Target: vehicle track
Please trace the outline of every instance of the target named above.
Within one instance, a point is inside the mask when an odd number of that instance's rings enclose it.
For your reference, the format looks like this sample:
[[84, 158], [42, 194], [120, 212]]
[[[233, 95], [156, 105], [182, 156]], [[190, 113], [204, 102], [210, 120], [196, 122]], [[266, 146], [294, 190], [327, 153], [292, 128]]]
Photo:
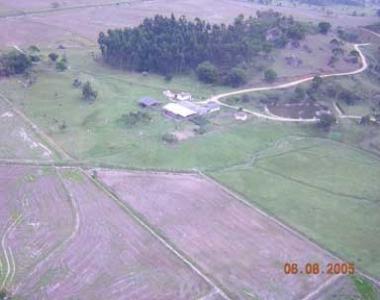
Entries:
[[[0, 285], [0, 290], [1, 290], [6, 287], [7, 283], [10, 283], [11, 283], [15, 275], [16, 267], [16, 266], [13, 254], [11, 247], [6, 245], [6, 240], [8, 235], [12, 233], [16, 226], [18, 222], [22, 219], [22, 215], [19, 215], [7, 228], [4, 233], [1, 240], [1, 248], [5, 259], [6, 267], [6, 272], [4, 277]], [[9, 278], [9, 282], [8, 281]]]

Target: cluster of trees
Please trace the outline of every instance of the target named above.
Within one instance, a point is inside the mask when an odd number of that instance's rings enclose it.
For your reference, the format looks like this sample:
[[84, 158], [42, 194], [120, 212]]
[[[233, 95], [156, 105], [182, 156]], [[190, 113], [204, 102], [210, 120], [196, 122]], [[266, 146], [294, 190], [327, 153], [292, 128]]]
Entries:
[[[150, 71], [167, 76], [173, 74], [196, 70], [200, 80], [210, 83], [219, 83], [233, 85], [239, 85], [245, 82], [245, 76], [244, 67], [260, 55], [264, 55], [270, 53], [273, 47], [285, 46], [289, 40], [299, 40], [304, 38], [306, 30], [304, 26], [290, 17], [286, 17], [273, 11], [257, 12], [257, 17], [246, 18], [240, 14], [231, 25], [219, 24], [210, 24], [197, 18], [193, 21], [189, 21], [183, 16], [178, 19], [173, 16], [167, 17], [157, 15], [153, 18], [145, 19], [142, 24], [134, 28], [109, 30], [105, 33], [100, 33], [98, 41], [104, 61], [113, 66], [141, 72]], [[272, 35], [268, 35], [272, 30]]]
[[13, 75], [22, 74], [26, 72], [31, 66], [32, 65], [32, 61], [29, 55], [26, 54], [15, 50], [12, 51], [1, 55], [0, 56], [0, 76], [9, 76]]
[[48, 55], [48, 56], [51, 61], [56, 64], [56, 68], [57, 70], [62, 72], [66, 70], [67, 68], [67, 59], [65, 55], [63, 55], [59, 60], [59, 55], [53, 52]]

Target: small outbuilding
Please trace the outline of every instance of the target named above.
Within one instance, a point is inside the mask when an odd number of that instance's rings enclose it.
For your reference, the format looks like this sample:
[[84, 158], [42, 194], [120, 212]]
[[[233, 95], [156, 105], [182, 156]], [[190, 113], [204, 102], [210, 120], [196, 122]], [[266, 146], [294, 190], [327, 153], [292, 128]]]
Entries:
[[176, 99], [179, 101], [191, 101], [192, 99], [192, 95], [190, 93], [182, 92], [176, 95]]
[[239, 121], [245, 121], [249, 118], [248, 117], [247, 113], [240, 111], [242, 112], [238, 112], [234, 114], [235, 119]]
[[142, 108], [153, 107], [160, 105], [162, 103], [157, 100], [153, 98], [147, 97], [142, 97], [138, 102], [139, 106], [144, 107]]
[[164, 113], [170, 117], [179, 118], [183, 119], [188, 118], [197, 114], [195, 111], [177, 103], [167, 103], [163, 108]]

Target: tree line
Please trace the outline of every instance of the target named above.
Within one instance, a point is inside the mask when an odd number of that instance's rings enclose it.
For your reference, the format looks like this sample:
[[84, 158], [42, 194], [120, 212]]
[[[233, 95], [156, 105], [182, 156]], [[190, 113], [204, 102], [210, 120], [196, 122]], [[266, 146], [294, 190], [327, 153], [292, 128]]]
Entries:
[[[195, 69], [201, 64], [208, 66], [215, 66], [218, 74], [222, 74], [234, 68], [243, 66], [250, 63], [259, 56], [270, 53], [273, 47], [284, 47], [290, 39], [299, 40], [305, 38], [306, 28], [301, 23], [297, 22], [291, 17], [286, 17], [276, 12], [270, 11], [258, 12], [256, 17], [250, 17], [246, 18], [242, 15], [237, 17], [232, 24], [211, 24], [198, 18], [193, 21], [189, 21], [183, 16], [177, 19], [173, 14], [169, 17], [158, 15], [152, 18], [147, 18], [138, 27], [108, 30], [107, 33], [100, 32], [98, 41], [104, 61], [113, 66], [140, 72], [149, 71], [165, 75], [183, 73]], [[239, 70], [234, 69], [235, 75], [239, 76]], [[233, 82], [233, 76], [229, 76]]]

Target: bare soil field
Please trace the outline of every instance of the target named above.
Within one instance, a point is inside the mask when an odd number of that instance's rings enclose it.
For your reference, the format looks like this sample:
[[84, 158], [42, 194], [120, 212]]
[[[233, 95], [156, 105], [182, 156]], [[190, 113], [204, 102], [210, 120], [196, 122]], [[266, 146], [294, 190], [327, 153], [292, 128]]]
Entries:
[[120, 171], [98, 170], [98, 178], [102, 181], [129, 206], [155, 227], [169, 240], [225, 287], [232, 299], [301, 299], [316, 289], [327, 280], [333, 279], [326, 275], [313, 276], [299, 275], [292, 276], [284, 274], [283, 267], [284, 262], [295, 262], [302, 264], [309, 262], [318, 262], [324, 265], [334, 259], [311, 244], [289, 232], [267, 217], [228, 194], [214, 184], [196, 175], [182, 175], [130, 173]]
[[[34, 36], [36, 43], [51, 44], [56, 40], [62, 40], [62, 34], [58, 31], [65, 31], [65, 34], [76, 34], [81, 37], [91, 39], [94, 43], [100, 31], [104, 31], [110, 28], [133, 26], [138, 24], [146, 17], [150, 17], [156, 14], [168, 15], [172, 13], [179, 15], [185, 15], [189, 18], [199, 17], [214, 22], [231, 22], [238, 14], [255, 15], [257, 10], [263, 10], [273, 8], [282, 13], [289, 15], [293, 15], [298, 19], [306, 21], [315, 21], [326, 20], [336, 25], [358, 26], [370, 24], [376, 22], [376, 17], [360, 17], [342, 16], [326, 17], [324, 13], [302, 7], [298, 9], [287, 7], [274, 7], [260, 5], [243, 1], [225, 0], [208, 0], [204, 1], [176, 0], [168, 2], [163, 0], [145, 1], [133, 1], [129, 4], [112, 5], [106, 6], [99, 4], [108, 4], [113, 1], [96, 1], [83, 0], [79, 2], [65, 1], [61, 8], [73, 6], [83, 6], [87, 4], [90, 6], [70, 9], [61, 9], [21, 16], [4, 18], [0, 19], [0, 26], [3, 28], [7, 26], [13, 28], [11, 37], [5, 29], [0, 32], [0, 43], [5, 46], [15, 42], [24, 45], [29, 45]], [[52, 1], [17, 1], [1, 0], [0, 4], [18, 9], [38, 8], [45, 9], [50, 6]], [[26, 39], [24, 30], [28, 30], [30, 38]], [[31, 28], [27, 25], [34, 24]], [[55, 36], [51, 37], [55, 30]], [[38, 22], [38, 26], [33, 22]]]
[[30, 11], [52, 9], [54, 8], [59, 9], [71, 7], [75, 6], [90, 5], [102, 4], [122, 2], [123, 1], [111, 0], [63, 0], [65, 1], [59, 0], [24, 0], [18, 1], [0, 0], [0, 6], [6, 7], [10, 11], [22, 11], [26, 12]]
[[[55, 175], [54, 170], [39, 169], [21, 166], [0, 166], [0, 230], [1, 238], [0, 261], [0, 288], [6, 288], [13, 291], [17, 285], [25, 280], [33, 269], [44, 260], [47, 254], [53, 251], [69, 236], [74, 220], [74, 216], [70, 202], [61, 184]], [[29, 289], [28, 293], [31, 297], [34, 293]]]
[[0, 159], [37, 159], [51, 161], [54, 157], [54, 153], [47, 147], [43, 144], [33, 132], [20, 118], [11, 108], [0, 99]]
[[105, 194], [101, 192], [88, 178], [71, 169], [58, 170], [33, 167], [7, 167], [0, 167], [0, 192], [2, 196], [0, 200], [0, 229], [2, 240], [0, 283], [5, 282], [4, 286], [18, 299], [197, 299], [212, 293], [216, 300], [219, 296], [209, 284], [186, 264], [136, 222]]

